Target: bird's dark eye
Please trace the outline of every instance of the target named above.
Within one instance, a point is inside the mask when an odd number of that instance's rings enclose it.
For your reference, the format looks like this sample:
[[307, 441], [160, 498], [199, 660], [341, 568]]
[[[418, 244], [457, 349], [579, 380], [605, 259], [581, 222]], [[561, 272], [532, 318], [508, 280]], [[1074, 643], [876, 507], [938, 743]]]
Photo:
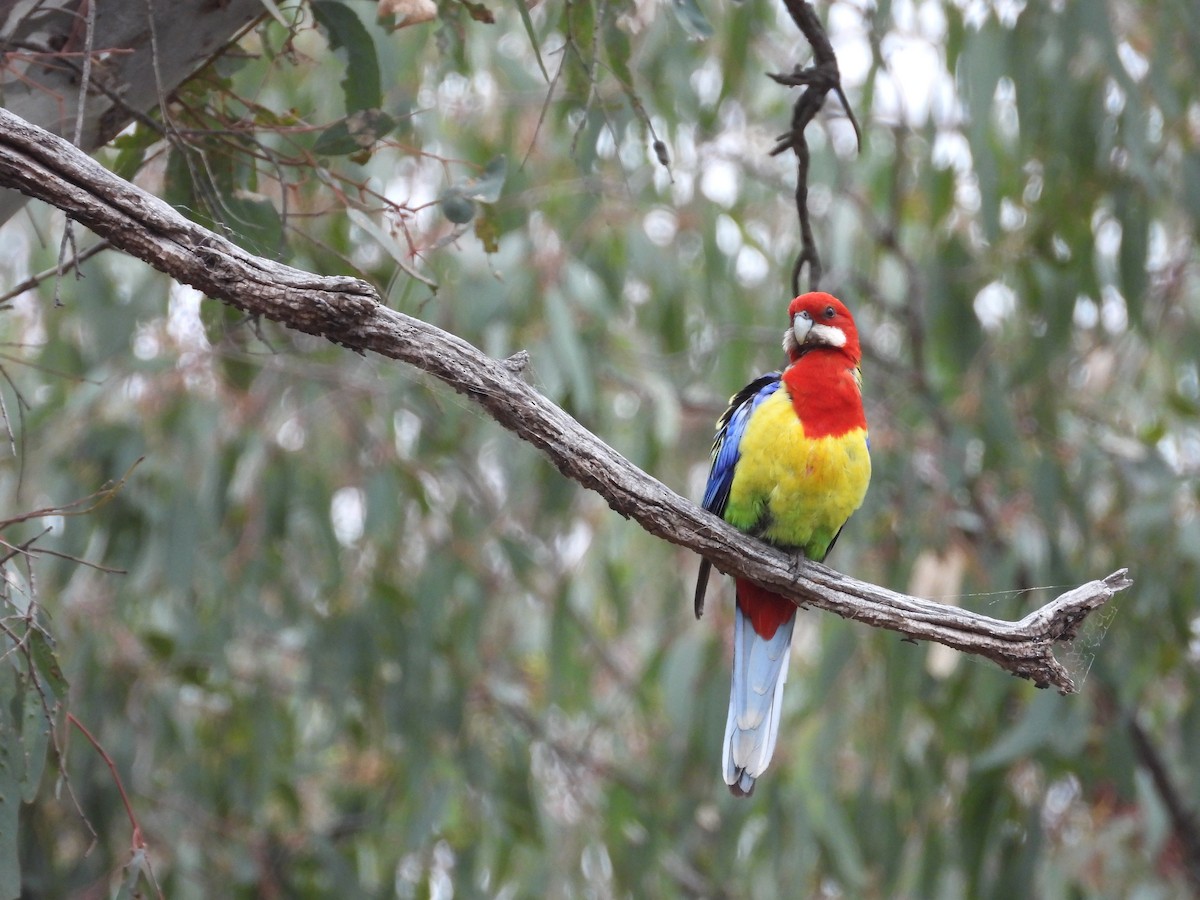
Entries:
[[824, 318], [831, 319], [835, 317], [835, 309], [831, 306], [827, 306], [824, 311]]

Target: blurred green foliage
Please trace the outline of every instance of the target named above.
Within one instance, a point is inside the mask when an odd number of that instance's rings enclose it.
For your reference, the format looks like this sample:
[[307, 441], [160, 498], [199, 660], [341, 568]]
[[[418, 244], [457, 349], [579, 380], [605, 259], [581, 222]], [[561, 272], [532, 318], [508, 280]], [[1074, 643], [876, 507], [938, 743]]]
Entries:
[[[922, 1], [822, 8], [865, 134], [861, 155], [836, 107], [812, 131], [812, 209], [829, 288], [852, 306], [863, 333], [875, 479], [830, 563], [862, 578], [1014, 619], [1066, 588], [1129, 565], [1137, 583], [1090, 623], [1070, 662], [1082, 691], [1068, 698], [1037, 691], [986, 663], [810, 612], [797, 641], [778, 754], [752, 800], [732, 800], [718, 775], [731, 628], [726, 587], [698, 625], [689, 612], [696, 558], [645, 535], [450, 391], [415, 372], [244, 319], [126, 259], [104, 252], [60, 284], [12, 300], [1, 314], [4, 414], [14, 441], [0, 468], [6, 516], [81, 499], [131, 473], [123, 487], [85, 516], [45, 515], [4, 528], [10, 546], [37, 536], [41, 555], [6, 558], [0, 759], [0, 867], [19, 854], [28, 898], [152, 892], [146, 861], [170, 898], [455, 896], [1172, 897], [1188, 892], [1188, 852], [1129, 728], [1139, 722], [1183, 802], [1200, 809], [1200, 517], [1200, 271], [1196, 243], [1200, 190], [1200, 13], [1194, 3], [1070, 0], [1042, 4]], [[713, 421], [728, 393], [775, 365], [796, 234], [791, 161], [766, 157], [794, 96], [763, 77], [807, 59], [779, 3], [610, 3], [440, 3], [438, 21], [387, 32], [370, 3], [323, 0], [297, 8], [293, 30], [269, 19], [182, 91], [169, 109], [186, 140], [167, 143], [142, 124], [102, 157], [252, 249], [322, 273], [361, 273], [395, 305], [502, 357], [527, 349], [535, 385], [639, 465], [693, 498], [702, 490]], [[62, 221], [41, 208], [3, 231], [0, 286], [54, 264]], [[131, 829], [105, 761], [56, 714], [56, 742], [43, 725], [70, 683], [65, 703], [114, 759], [149, 846], [129, 870]]]

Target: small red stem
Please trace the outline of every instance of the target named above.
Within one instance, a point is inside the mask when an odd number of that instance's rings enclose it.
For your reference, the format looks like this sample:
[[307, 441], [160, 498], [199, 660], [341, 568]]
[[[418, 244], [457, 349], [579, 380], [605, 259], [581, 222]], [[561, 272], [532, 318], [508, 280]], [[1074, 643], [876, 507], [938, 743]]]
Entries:
[[81, 732], [99, 754], [109, 768], [120, 795], [132, 828], [132, 846], [134, 851], [147, 849], [141, 828], [116, 766], [109, 754], [92, 734], [72, 713], [67, 712], [67, 720]]

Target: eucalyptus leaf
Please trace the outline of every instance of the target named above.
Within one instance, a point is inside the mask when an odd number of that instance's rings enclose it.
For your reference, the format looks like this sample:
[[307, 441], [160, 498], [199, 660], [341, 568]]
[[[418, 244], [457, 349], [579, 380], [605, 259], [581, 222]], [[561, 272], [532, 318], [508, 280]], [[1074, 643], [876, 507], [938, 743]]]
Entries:
[[51, 730], [54, 724], [52, 710], [43, 706], [43, 696], [34, 686], [30, 685], [24, 689], [22, 699], [22, 715], [20, 735], [23, 748], [24, 767], [20, 776], [21, 798], [25, 803], [31, 802], [36, 798], [49, 752]]
[[[19, 848], [19, 816], [22, 798], [21, 777], [25, 769], [24, 758], [25, 749], [20, 730], [16, 727], [8, 708], [8, 702], [0, 703], [0, 900], [14, 900], [21, 895], [22, 881]], [[11, 666], [7, 661], [0, 664], [11, 671]], [[16, 679], [5, 678], [10, 686]]]
[[463, 188], [464, 195], [484, 203], [492, 203], [499, 199], [507, 176], [507, 158], [502, 155], [491, 160], [485, 167], [481, 175], [465, 184]]
[[527, 0], [510, 0], [516, 6], [539, 69], [545, 81], [549, 83], [551, 79], [542, 57], [540, 42], [536, 33], [532, 19], [530, 15]]
[[340, 51], [346, 62], [346, 74], [341, 83], [347, 112], [352, 113], [364, 110], [378, 110], [382, 105], [381, 77], [377, 50], [372, 36], [350, 4], [327, 0], [314, 0], [309, 4], [317, 22], [328, 36], [332, 48]]
[[394, 236], [384, 231], [370, 216], [357, 209], [351, 208], [347, 210], [347, 218], [366, 233], [400, 265], [409, 266], [412, 261]]
[[713, 36], [714, 30], [706, 15], [701, 10], [697, 0], [672, 0], [677, 19], [691, 37], [704, 40]]
[[321, 132], [313, 146], [313, 153], [319, 156], [342, 156], [370, 149], [381, 139], [393, 131], [398, 123], [391, 116], [378, 109], [365, 109], [355, 112]]
[[993, 745], [983, 750], [974, 760], [975, 768], [986, 770], [1010, 763], [1020, 757], [1031, 754], [1040, 745], [1053, 739], [1061, 722], [1062, 699], [1049, 692], [1037, 694], [1028, 705], [1020, 721], [1013, 727], [1005, 731]]
[[286, 257], [288, 249], [281, 216], [273, 201], [264, 196], [240, 192], [233, 196], [224, 198], [223, 205], [226, 216], [226, 224], [230, 226], [237, 243], [258, 254], [277, 259]]
[[60, 664], [53, 639], [44, 628], [31, 628], [25, 636], [35, 668], [35, 675], [39, 680], [51, 701], [61, 701], [66, 699], [69, 686]]

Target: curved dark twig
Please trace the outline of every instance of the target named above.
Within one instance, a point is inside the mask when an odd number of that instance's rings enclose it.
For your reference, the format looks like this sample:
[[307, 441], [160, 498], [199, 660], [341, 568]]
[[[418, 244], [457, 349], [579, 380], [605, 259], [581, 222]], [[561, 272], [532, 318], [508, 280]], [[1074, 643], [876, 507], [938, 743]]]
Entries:
[[806, 264], [809, 269], [809, 288], [816, 291], [819, 287], [822, 271], [821, 261], [812, 232], [808, 202], [808, 180], [810, 153], [804, 132], [809, 123], [815, 118], [830, 91], [835, 92], [846, 111], [861, 149], [861, 130], [840, 83], [840, 73], [833, 47], [812, 5], [806, 0], [784, 0], [785, 5], [797, 26], [813, 48], [814, 63], [804, 69], [798, 66], [790, 73], [768, 74], [776, 83], [804, 88], [794, 104], [791, 130], [779, 136], [777, 145], [769, 152], [774, 156], [791, 149], [797, 156], [797, 181], [795, 199], [801, 234], [801, 248], [792, 271], [791, 286], [793, 295], [800, 294], [800, 276]]

